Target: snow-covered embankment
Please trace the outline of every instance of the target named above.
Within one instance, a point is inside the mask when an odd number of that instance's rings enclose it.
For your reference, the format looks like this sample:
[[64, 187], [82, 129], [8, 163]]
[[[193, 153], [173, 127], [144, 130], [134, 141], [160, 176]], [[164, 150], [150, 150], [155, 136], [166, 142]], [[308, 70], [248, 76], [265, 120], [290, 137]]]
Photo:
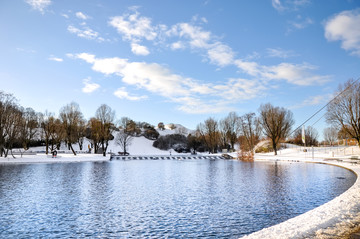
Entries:
[[[312, 210], [284, 222], [248, 235], [242, 238], [247, 239], [262, 238], [273, 239], [288, 238], [345, 238], [354, 232], [360, 230], [360, 165], [349, 162], [338, 162], [334, 161], [330, 162], [322, 161], [318, 161], [318, 163], [325, 163], [343, 167], [353, 171], [358, 176], [354, 185], [345, 192], [332, 200]], [[310, 161], [309, 162], [314, 163], [314, 161]]]

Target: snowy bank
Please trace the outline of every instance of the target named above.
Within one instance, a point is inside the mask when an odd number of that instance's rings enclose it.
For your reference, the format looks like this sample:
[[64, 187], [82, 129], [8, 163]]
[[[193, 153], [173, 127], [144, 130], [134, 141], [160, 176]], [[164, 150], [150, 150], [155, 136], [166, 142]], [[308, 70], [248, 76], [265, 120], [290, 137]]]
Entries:
[[101, 155], [97, 154], [79, 154], [75, 156], [76, 155], [70, 154], [58, 154], [57, 157], [51, 157], [51, 155], [42, 154], [38, 154], [36, 155], [25, 155], [21, 158], [18, 154], [15, 159], [10, 156], [6, 158], [0, 158], [0, 164], [16, 164], [37, 163], [59, 163], [80, 162], [98, 162], [109, 161], [110, 155], [108, 155], [105, 157]]
[[[259, 231], [243, 237], [244, 239], [267, 238], [272, 238], [276, 239], [283, 238], [347, 238], [350, 234], [359, 230], [360, 228], [360, 178], [358, 177], [353, 186], [345, 192], [332, 200], [314, 209], [303, 214], [271, 227], [263, 229]], [[323, 163], [343, 167], [352, 171], [359, 176], [360, 175], [360, 165], [348, 158], [334, 158], [327, 161], [320, 159], [309, 157], [287, 155], [279, 156], [257, 155], [255, 160], [270, 160], [299, 162], [316, 163]]]

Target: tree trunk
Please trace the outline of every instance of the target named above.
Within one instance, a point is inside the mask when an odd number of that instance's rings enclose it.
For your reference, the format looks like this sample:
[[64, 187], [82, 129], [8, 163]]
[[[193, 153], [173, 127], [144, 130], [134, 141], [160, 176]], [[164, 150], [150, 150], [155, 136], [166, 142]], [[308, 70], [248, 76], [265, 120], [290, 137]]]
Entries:
[[106, 151], [104, 143], [102, 143], [103, 156], [105, 157], [106, 155]]
[[274, 150], [276, 156], [277, 154], [277, 145], [275, 141], [271, 142], [273, 143], [273, 148]]
[[6, 149], [4, 152], [4, 158], [7, 158], [9, 149]]
[[103, 146], [104, 151], [103, 149], [103, 156], [105, 157], [106, 156], [107, 146], [108, 148], [108, 143], [106, 143], [105, 149]]
[[75, 156], [76, 156], [76, 153], [73, 148], [71, 144], [69, 144], [69, 146]]
[[45, 140], [46, 150], [46, 154], [48, 154], [49, 144], [48, 140]]

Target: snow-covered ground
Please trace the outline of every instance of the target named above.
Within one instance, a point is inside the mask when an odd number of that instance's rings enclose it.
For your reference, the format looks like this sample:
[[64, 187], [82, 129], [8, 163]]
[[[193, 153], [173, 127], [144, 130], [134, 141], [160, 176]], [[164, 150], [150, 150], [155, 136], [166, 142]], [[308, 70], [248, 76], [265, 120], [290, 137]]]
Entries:
[[[8, 158], [0, 158], [0, 163], [46, 163], [65, 162], [100, 161], [105, 161], [110, 159], [110, 154], [113, 153], [117, 154], [118, 152], [122, 150], [120, 146], [116, 144], [115, 140], [110, 141], [107, 151], [109, 153], [105, 157], [101, 155], [97, 154], [91, 154], [87, 153], [90, 142], [85, 138], [83, 145], [83, 150], [80, 150], [78, 144], [74, 144], [73, 147], [76, 152], [80, 152], [76, 156], [64, 145], [62, 145], [59, 151], [60, 152], [56, 158], [49, 156], [44, 153], [37, 153], [37, 155], [22, 155], [16, 154], [14, 159], [9, 152]], [[127, 150], [131, 155], [171, 155], [182, 155], [173, 150], [161, 150], [156, 148], [152, 146], [154, 141], [141, 136], [142, 137], [133, 137], [132, 141]], [[159, 130], [160, 135], [165, 135], [178, 133], [177, 129], [172, 130], [165, 126], [165, 130]], [[45, 146], [41, 147], [36, 147], [32, 148], [27, 152], [45, 152]], [[180, 125], [176, 125], [176, 127], [182, 127], [188, 132], [192, 132]], [[15, 148], [14, 152], [19, 152]]]
[[[242, 237], [246, 239], [261, 238], [343, 238], [350, 233], [360, 229], [360, 179], [358, 178], [354, 185], [348, 190], [339, 196], [327, 203], [308, 212], [274, 226], [266, 228], [247, 236]], [[271, 153], [255, 155], [255, 160], [259, 161], [266, 160], [277, 160], [279, 163], [289, 161], [293, 162], [324, 163], [340, 166], [351, 170], [358, 175], [360, 175], [360, 159], [357, 165], [357, 160], [351, 159], [350, 156], [356, 154], [360, 157], [360, 151], [358, 147], [353, 147], [343, 148], [339, 147], [327, 148], [308, 148], [305, 153], [303, 147], [289, 145], [288, 148], [280, 150], [276, 156]], [[81, 153], [75, 156], [68, 151], [68, 153], [60, 153], [55, 159], [44, 154], [30, 155], [25, 155], [21, 157], [17, 154], [15, 159], [10, 156], [7, 158], [0, 158], [0, 164], [17, 163], [44, 163], [67, 162], [106, 161], [110, 159], [109, 153], [105, 158], [101, 155]], [[128, 150], [131, 155], [170, 155], [170, 151], [163, 151], [152, 147], [152, 141], [142, 137], [133, 138], [132, 144]], [[116, 152], [120, 151], [120, 147], [111, 141], [107, 152]], [[161, 135], [173, 133], [171, 130], [166, 129]], [[34, 151], [39, 151], [44, 150], [44, 147], [31, 149]], [[87, 149], [88, 142], [84, 142], [84, 148]], [[178, 155], [172, 149], [172, 155]], [[61, 149], [66, 151], [66, 148]], [[80, 150], [76, 147], [75, 150]]]
[[[353, 186], [345, 192], [332, 200], [308, 212], [288, 220], [284, 222], [243, 237], [244, 239], [267, 238], [271, 239], [290, 238], [346, 238], [352, 233], [360, 230], [360, 180], [359, 176]], [[315, 163], [325, 163], [340, 166], [352, 170], [355, 174], [360, 175], [360, 160], [357, 164], [357, 160], [351, 159], [350, 153], [360, 156], [358, 147], [342, 148], [335, 147], [333, 148], [326, 148], [314, 149], [314, 155], [309, 147], [308, 152], [304, 152], [302, 148], [294, 148], [285, 149], [280, 151], [278, 156], [267, 154], [257, 154], [255, 157], [256, 160], [276, 160], [280, 163], [283, 161]]]

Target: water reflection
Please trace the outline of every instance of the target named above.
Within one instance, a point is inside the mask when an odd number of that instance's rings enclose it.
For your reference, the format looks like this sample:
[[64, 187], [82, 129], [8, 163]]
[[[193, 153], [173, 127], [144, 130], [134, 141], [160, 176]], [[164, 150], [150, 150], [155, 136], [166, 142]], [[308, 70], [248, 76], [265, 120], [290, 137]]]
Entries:
[[293, 163], [245, 163], [234, 161], [212, 160], [155, 160], [135, 160], [133, 161], [115, 161], [103, 163], [84, 163], [17, 165], [0, 166], [0, 237], [10, 238], [45, 237], [98, 237], [102, 238], [115, 237], [135, 238], [142, 237], [199, 237], [236, 238], [275, 224], [305, 212], [328, 201], [343, 192], [355, 182], [355, 175], [344, 169], [325, 165]]

